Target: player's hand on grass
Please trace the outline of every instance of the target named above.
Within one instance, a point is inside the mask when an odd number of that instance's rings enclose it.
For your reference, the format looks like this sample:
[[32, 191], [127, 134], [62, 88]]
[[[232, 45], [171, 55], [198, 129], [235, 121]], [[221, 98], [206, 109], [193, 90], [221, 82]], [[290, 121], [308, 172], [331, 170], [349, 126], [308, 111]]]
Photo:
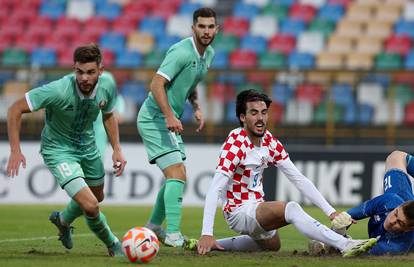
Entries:
[[333, 230], [346, 231], [347, 227], [356, 222], [352, 219], [352, 218], [346, 211], [339, 213], [332, 221], [331, 223], [332, 227]]
[[166, 124], [167, 129], [172, 132], [177, 133], [182, 133], [184, 129], [183, 128], [181, 121], [174, 116], [169, 116], [165, 118]]
[[213, 249], [224, 250], [224, 248], [215, 240], [213, 236], [203, 235], [199, 240], [197, 246], [197, 250], [200, 255], [204, 255], [211, 251]]
[[120, 151], [114, 151], [112, 156], [114, 173], [117, 177], [121, 175], [122, 175], [123, 172], [127, 162]]
[[196, 132], [200, 132], [204, 127], [205, 123], [203, 115], [200, 109], [198, 109], [194, 111], [194, 116], [199, 126], [196, 130]]
[[9, 158], [7, 168], [7, 176], [9, 177], [13, 177], [18, 175], [19, 174], [19, 170], [21, 164], [23, 168], [26, 168], [26, 161], [25, 156], [20, 152], [22, 151], [12, 151]]

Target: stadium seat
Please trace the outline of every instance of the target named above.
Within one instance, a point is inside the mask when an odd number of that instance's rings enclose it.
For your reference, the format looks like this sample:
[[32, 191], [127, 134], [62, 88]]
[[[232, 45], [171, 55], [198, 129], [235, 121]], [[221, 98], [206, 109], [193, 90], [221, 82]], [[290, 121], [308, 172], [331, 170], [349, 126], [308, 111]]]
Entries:
[[271, 2], [270, 2], [263, 8], [262, 13], [263, 14], [261, 15], [274, 17], [274, 18], [279, 20], [280, 21], [285, 20], [288, 16], [289, 7], [288, 5], [284, 5], [280, 3], [279, 4], [275, 4]]
[[188, 37], [192, 35], [191, 27], [192, 23], [192, 17], [187, 15], [173, 15], [175, 16], [171, 16], [167, 22], [166, 31], [168, 35], [174, 35], [178, 36], [182, 38]]
[[309, 125], [313, 119], [314, 112], [312, 103], [308, 101], [299, 101], [291, 99], [288, 103], [285, 110], [285, 118], [284, 120], [286, 124], [297, 125]]
[[266, 50], [267, 44], [266, 39], [263, 37], [257, 36], [253, 36], [249, 34], [248, 34], [241, 38], [240, 44], [240, 48], [244, 50], [249, 50], [253, 51], [258, 54], [263, 52]]
[[35, 66], [46, 67], [52, 67], [56, 65], [57, 65], [57, 58], [55, 50], [51, 48], [36, 48], [31, 52], [30, 63]]
[[245, 35], [249, 30], [249, 24], [248, 20], [244, 18], [239, 18], [230, 16], [225, 18], [223, 23], [223, 27], [222, 29], [224, 34], [228, 35], [229, 34], [234, 35], [238, 37], [241, 37]]
[[401, 69], [402, 65], [402, 60], [400, 55], [399, 54], [391, 53], [379, 53], [375, 58], [375, 66], [377, 69], [384, 70], [390, 70], [394, 69], [396, 70]]
[[221, 50], [215, 50], [215, 56], [211, 67], [214, 69], [227, 69], [229, 66], [229, 53], [225, 51]]
[[392, 31], [392, 23], [383, 21], [372, 20], [374, 21], [369, 21], [366, 26], [366, 32], [365, 30], [366, 35], [376, 37], [383, 39], [384, 39], [390, 35]]
[[99, 40], [99, 44], [101, 48], [106, 49], [112, 50], [116, 53], [123, 51], [125, 47], [125, 36], [122, 34], [115, 32], [106, 32], [101, 35], [101, 36]]
[[176, 14], [176, 12], [178, 9], [177, 1], [154, 1], [154, 3], [159, 3], [152, 9], [151, 16], [156, 17], [160, 17], [167, 21], [167, 23], [169, 19]]
[[236, 109], [235, 104], [234, 102], [229, 102], [226, 106], [226, 121], [230, 123], [234, 123], [235, 124], [239, 122], [237, 116], [236, 118], [235, 107]]
[[135, 31], [130, 33], [127, 37], [127, 43], [126, 45], [127, 49], [137, 51], [142, 54], [147, 54], [153, 50], [154, 49], [155, 41], [152, 35], [148, 33], [144, 32], [137, 32]]
[[151, 68], [157, 69], [161, 64], [165, 56], [165, 52], [157, 50], [154, 50], [152, 51], [146, 55], [145, 54], [144, 62], [144, 66]]
[[115, 62], [115, 66], [121, 68], [136, 68], [141, 66], [142, 65], [142, 61], [140, 53], [136, 51], [128, 50], [124, 50], [117, 53], [117, 54]]
[[268, 39], [275, 35], [276, 34], [278, 30], [278, 26], [277, 19], [271, 16], [255, 16], [252, 20], [250, 24], [250, 34], [254, 36], [259, 36]]
[[333, 34], [334, 35], [331, 35], [327, 43], [327, 47], [326, 51], [328, 51], [332, 53], [345, 54], [353, 51], [353, 38], [346, 36], [337, 35]]
[[112, 23], [111, 31], [120, 33], [124, 35], [127, 35], [131, 33], [136, 30], [137, 30], [137, 27], [136, 26], [138, 22], [138, 19], [130, 17], [118, 16]]
[[373, 9], [368, 5], [358, 2], [354, 2], [348, 7], [347, 12], [345, 16], [347, 20], [351, 21], [360, 22], [367, 22], [371, 20], [372, 20], [373, 16], [374, 16]]
[[102, 55], [102, 61], [104, 65], [105, 66], [110, 67], [114, 65], [115, 61], [115, 55], [113, 51], [109, 49], [103, 48], [101, 49]]
[[13, 66], [23, 66], [27, 65], [28, 61], [28, 57], [26, 52], [22, 49], [8, 48], [3, 51], [2, 56], [2, 66], [8, 67]]
[[120, 91], [122, 95], [126, 98], [131, 99], [133, 100], [135, 104], [141, 105], [147, 97], [148, 93], [146, 85], [142, 82], [138, 81], [127, 81], [121, 86]]
[[410, 1], [407, 1], [405, 4], [403, 11], [402, 17], [406, 20], [409, 21], [414, 21], [414, 3]]
[[313, 104], [313, 105], [317, 105], [321, 102], [324, 97], [324, 92], [321, 86], [320, 85], [312, 84], [301, 84], [296, 88], [295, 92], [295, 96], [298, 101], [307, 101]]
[[341, 54], [333, 52], [328, 51], [326, 52], [324, 51], [317, 55], [317, 60], [316, 64], [318, 68], [323, 69], [339, 69], [343, 67], [344, 65], [344, 56]]
[[190, 123], [193, 119], [193, 110], [191, 104], [187, 102], [184, 107], [184, 109], [183, 113], [181, 117], [182, 122], [186, 123]]
[[407, 21], [402, 19], [398, 21], [397, 21], [394, 26], [394, 34], [399, 35], [407, 35], [411, 37], [412, 38], [414, 38], [414, 21]]
[[381, 5], [378, 5], [375, 12], [375, 19], [379, 21], [384, 21], [388, 22], [395, 23], [400, 17], [401, 10], [399, 6], [395, 5], [385, 4]]
[[272, 52], [268, 51], [270, 52], [265, 52], [260, 54], [259, 59], [259, 68], [264, 69], [282, 69], [286, 67], [286, 59], [285, 55], [279, 52]]
[[81, 30], [81, 24], [79, 20], [77, 19], [65, 17], [61, 17], [56, 21], [55, 32], [57, 34], [62, 38], [66, 39], [69, 41], [74, 39], [76, 35], [78, 35]]
[[270, 86], [274, 78], [274, 74], [270, 73], [272, 72], [254, 71], [249, 71], [247, 74], [247, 79], [248, 83], [259, 84], [263, 87], [266, 88]]
[[243, 2], [238, 2], [235, 6], [233, 10], [233, 16], [237, 18], [242, 18], [246, 19], [250, 21], [255, 17], [259, 14], [258, 13], [259, 10], [257, 6], [252, 4], [247, 4]]
[[121, 15], [121, 12], [122, 10], [120, 5], [114, 2], [107, 2], [103, 1], [103, 3], [96, 6], [96, 16], [101, 17], [103, 17], [111, 21], [115, 20], [117, 17]]
[[406, 105], [404, 115], [405, 113], [404, 119], [404, 123], [409, 126], [414, 126], [414, 101], [410, 102]]
[[316, 106], [314, 113], [313, 122], [320, 125], [322, 124], [326, 124], [327, 122], [331, 120], [336, 124], [340, 122], [343, 116], [342, 112], [342, 108], [339, 106], [334, 105], [330, 106], [327, 102], [323, 102]]
[[348, 105], [343, 107], [343, 112], [342, 123], [344, 123], [346, 125], [354, 125], [357, 119], [357, 105], [354, 103]]
[[[172, 45], [180, 41], [181, 39], [180, 37], [176, 36], [165, 35], [161, 35], [160, 37], [159, 35], [155, 43], [156, 47], [157, 50], [161, 52], [167, 51]], [[216, 49], [216, 46], [213, 47]]]
[[331, 5], [340, 5], [346, 8], [347, 7], [348, 7], [350, 3], [352, 3], [353, 0], [328, 0], [328, 4]]
[[357, 94], [357, 102], [361, 104], [367, 104], [371, 106], [375, 106], [377, 102], [378, 103], [384, 101], [384, 94], [383, 89], [380, 84], [371, 82], [363, 82], [358, 85], [356, 90]]
[[318, 14], [318, 18], [323, 21], [327, 21], [336, 23], [338, 21], [343, 17], [344, 13], [344, 7], [341, 5], [323, 5], [319, 10]]
[[271, 96], [272, 100], [276, 102], [285, 106], [291, 100], [293, 96], [293, 90], [287, 84], [275, 83], [272, 87]]
[[201, 8], [202, 7], [200, 3], [183, 2], [180, 6], [179, 9], [178, 14], [183, 15], [188, 15], [192, 16], [193, 12], [199, 8]]
[[280, 33], [294, 35], [292, 36], [296, 36], [298, 35], [306, 29], [306, 26], [304, 22], [299, 20], [295, 20], [289, 17], [281, 22]]
[[392, 35], [386, 39], [385, 42], [384, 48], [385, 52], [390, 53], [396, 53], [402, 56], [406, 56], [410, 51], [412, 44], [412, 42], [409, 36], [403, 35]]
[[291, 53], [294, 49], [296, 45], [296, 40], [294, 36], [289, 34], [277, 34], [269, 40], [268, 47], [269, 50], [271, 51], [284, 53], [286, 55]]
[[354, 70], [370, 70], [373, 66], [373, 57], [371, 54], [367, 53], [356, 52], [352, 52], [346, 55], [345, 56], [345, 66], [347, 69]]
[[274, 124], [279, 124], [283, 121], [284, 115], [284, 107], [280, 104], [276, 102], [272, 102], [269, 109], [269, 121]]
[[352, 90], [352, 86], [349, 84], [338, 84], [338, 83], [333, 85], [332, 89], [331, 98], [333, 102], [337, 105], [344, 107], [345, 107], [354, 103], [355, 103], [355, 101]]
[[157, 40], [160, 36], [165, 35], [165, 21], [163, 18], [157, 17], [145, 17], [141, 20], [140, 24], [139, 29], [142, 32], [146, 32], [152, 34]]
[[220, 101], [222, 103], [227, 103], [232, 101], [235, 97], [235, 90], [232, 85], [228, 85], [224, 83], [212, 83], [210, 87], [211, 97], [216, 100]]
[[3, 87], [4, 83], [5, 83], [10, 80], [13, 80], [15, 77], [15, 73], [13, 71], [9, 71], [5, 70], [7, 71], [0, 71], [0, 88]]
[[41, 39], [35, 36], [27, 35], [20, 35], [16, 40], [14, 46], [15, 48], [19, 48], [23, 49], [28, 52], [30, 52], [35, 48], [39, 48], [41, 44]]
[[303, 53], [293, 52], [288, 56], [288, 65], [290, 69], [310, 69], [314, 67], [315, 66], [314, 57], [313, 55], [307, 53]]
[[337, 25], [336, 34], [341, 36], [353, 38], [358, 38], [363, 35], [363, 31], [365, 23], [360, 22], [351, 20], [340, 20]]
[[413, 70], [414, 68], [414, 52], [412, 49], [409, 54], [406, 57], [404, 62], [404, 66], [406, 69]]
[[361, 36], [360, 38], [356, 39], [356, 43], [355, 52], [373, 55], [380, 53], [382, 50], [383, 45], [382, 44], [382, 39], [378, 37], [366, 36]]
[[397, 125], [399, 125], [403, 122], [404, 112], [403, 106], [401, 103], [394, 100], [383, 100], [382, 102], [378, 102], [375, 107], [374, 109], [373, 120], [373, 124], [376, 125], [385, 125], [392, 121]]
[[83, 23], [88, 27], [84, 27], [83, 34], [96, 36], [98, 37], [103, 33], [110, 30], [110, 22], [107, 18], [94, 16], [89, 19], [88, 19]]
[[228, 34], [218, 33], [216, 37], [213, 45], [215, 50], [221, 50], [229, 53], [233, 51], [239, 47], [239, 38], [236, 36], [232, 34]]
[[309, 27], [309, 32], [315, 32], [322, 33], [325, 39], [331, 35], [335, 28], [335, 23], [330, 21], [318, 19], [316, 19], [312, 21]]
[[314, 6], [307, 4], [296, 3], [291, 6], [291, 7], [289, 11], [289, 17], [293, 20], [298, 20], [303, 22], [308, 23], [313, 20], [314, 17], [316, 13], [316, 10]]
[[237, 69], [240, 68], [252, 68], [256, 67], [257, 63], [257, 58], [256, 54], [252, 51], [246, 50], [236, 49], [235, 51], [231, 52], [230, 57], [230, 66]]
[[372, 106], [368, 104], [360, 104], [358, 105], [357, 116], [357, 122], [361, 125], [366, 126], [372, 124], [374, 110], [373, 106]]
[[232, 72], [228, 73], [219, 73], [219, 74], [217, 78], [217, 82], [232, 84], [235, 86], [238, 86], [244, 83], [246, 79], [244, 73], [240, 72]]
[[50, 17], [50, 18], [55, 20], [65, 15], [65, 3], [61, 1], [43, 1], [40, 7], [39, 14], [39, 15], [44, 16]]
[[404, 106], [414, 100], [414, 93], [410, 85], [406, 84], [396, 84], [391, 87], [388, 91], [388, 95], [389, 99], [393, 100], [394, 99], [400, 103]]
[[23, 97], [26, 92], [29, 91], [30, 87], [30, 85], [28, 82], [24, 82], [15, 80], [10, 80], [6, 82], [5, 83], [3, 89], [3, 95], [6, 96], [16, 96], [14, 97], [19, 98]]
[[1, 35], [4, 36], [8, 36], [8, 38], [12, 38], [13, 40], [17, 39], [18, 36], [22, 35], [25, 31], [25, 25], [22, 23], [15, 22], [8, 20], [6, 20], [2, 23], [1, 28]]
[[4, 35], [0, 30], [0, 55], [4, 50], [9, 48], [13, 46], [14, 40], [13, 36], [9, 35]]
[[90, 18], [94, 15], [95, 11], [94, 4], [92, 1], [74, 0], [67, 2], [66, 15], [69, 18], [74, 18], [79, 20], [84, 21]]
[[323, 50], [324, 46], [324, 38], [322, 33], [314, 32], [303, 32], [298, 36], [297, 43], [297, 51], [303, 53], [309, 53], [314, 55], [319, 53], [319, 52]]

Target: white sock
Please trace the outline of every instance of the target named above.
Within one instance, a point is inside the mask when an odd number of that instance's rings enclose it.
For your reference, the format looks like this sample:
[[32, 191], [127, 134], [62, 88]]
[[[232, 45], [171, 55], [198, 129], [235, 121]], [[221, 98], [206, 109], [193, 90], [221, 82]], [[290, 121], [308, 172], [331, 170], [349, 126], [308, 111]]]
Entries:
[[324, 243], [339, 249], [342, 251], [348, 243], [348, 240], [344, 237], [338, 234], [316, 220], [314, 219], [305, 212], [298, 203], [292, 201], [287, 203], [285, 210], [285, 218], [286, 222], [294, 225], [297, 230], [306, 236], [311, 239], [317, 240]]
[[257, 244], [257, 242], [247, 235], [242, 235], [240, 236], [236, 236], [217, 240], [218, 243], [227, 251], [259, 251], [263, 249]]

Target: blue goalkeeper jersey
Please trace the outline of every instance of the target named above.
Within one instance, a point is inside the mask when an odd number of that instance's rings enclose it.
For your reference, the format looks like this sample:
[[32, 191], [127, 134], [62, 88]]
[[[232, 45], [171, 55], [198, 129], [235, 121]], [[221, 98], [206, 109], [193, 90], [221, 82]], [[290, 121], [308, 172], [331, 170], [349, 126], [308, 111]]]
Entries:
[[411, 183], [406, 173], [399, 170], [391, 170], [386, 173], [384, 179], [384, 194], [364, 202], [358, 206], [352, 208], [347, 211], [353, 219], [358, 220], [369, 217], [368, 228], [368, 233], [370, 238], [380, 237], [377, 243], [368, 253], [376, 255], [391, 254], [404, 254], [414, 250], [414, 231], [399, 233], [388, 232], [384, 228], [384, 222], [388, 214], [393, 210], [405, 202], [414, 199], [412, 191]]

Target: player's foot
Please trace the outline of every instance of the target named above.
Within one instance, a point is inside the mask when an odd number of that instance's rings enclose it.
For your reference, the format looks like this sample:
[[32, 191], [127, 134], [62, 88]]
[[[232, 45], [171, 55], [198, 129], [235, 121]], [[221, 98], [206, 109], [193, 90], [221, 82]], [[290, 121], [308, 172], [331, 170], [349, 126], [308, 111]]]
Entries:
[[61, 222], [60, 217], [60, 213], [57, 211], [53, 211], [49, 217], [49, 220], [57, 227], [59, 231], [58, 236], [59, 234], [59, 239], [62, 243], [65, 248], [70, 249], [73, 247], [72, 237], [73, 227], [64, 225]]
[[183, 247], [185, 242], [184, 236], [179, 232], [174, 232], [176, 233], [166, 233], [166, 236], [164, 242], [165, 245], [173, 247]]
[[183, 247], [185, 250], [195, 251], [197, 250], [197, 246], [198, 240], [193, 238], [184, 238], [184, 242]]
[[372, 247], [376, 245], [378, 239], [374, 238], [369, 238], [371, 239], [361, 240], [349, 240], [349, 242], [347, 246], [341, 252], [344, 258], [345, 257], [354, 257], [362, 254], [369, 251]]
[[155, 233], [157, 237], [160, 242], [164, 243], [166, 237], [166, 233], [163, 228], [159, 225], [157, 225], [152, 223], [148, 223], [144, 226], [147, 228], [151, 230]]
[[112, 257], [124, 256], [123, 249], [122, 251], [122, 246], [121, 242], [117, 239], [113, 242], [113, 245], [109, 247], [108, 248], [108, 255]]

